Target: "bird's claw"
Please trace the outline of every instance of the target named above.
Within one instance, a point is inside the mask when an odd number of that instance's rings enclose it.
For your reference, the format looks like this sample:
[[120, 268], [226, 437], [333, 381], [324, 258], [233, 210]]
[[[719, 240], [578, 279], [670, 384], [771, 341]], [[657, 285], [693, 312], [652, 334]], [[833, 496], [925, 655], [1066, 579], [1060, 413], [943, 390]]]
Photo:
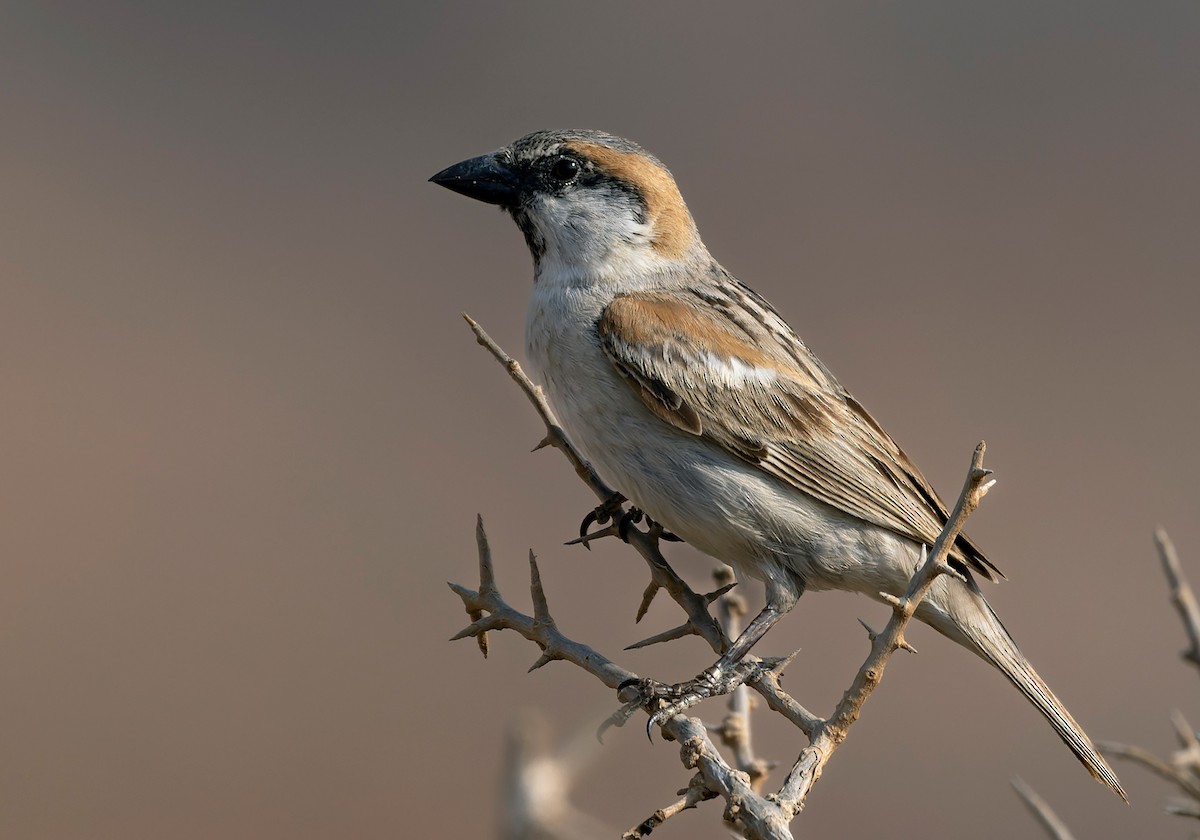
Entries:
[[652, 742], [653, 730], [705, 699], [728, 694], [744, 683], [753, 680], [764, 670], [761, 662], [739, 663], [727, 672], [717, 665], [710, 667], [693, 679], [680, 684], [668, 685], [646, 678], [628, 680], [619, 686], [618, 691], [632, 687], [637, 689], [637, 701], [649, 714], [646, 730], [647, 736]]
[[618, 526], [618, 534], [624, 542], [629, 543], [629, 530], [633, 524], [639, 523], [644, 520], [651, 532], [657, 530], [657, 537], [664, 540], [674, 542], [683, 542], [682, 538], [662, 528], [662, 526], [638, 508], [632, 508], [621, 517]]
[[609, 522], [616, 514], [620, 512], [623, 504], [627, 501], [625, 497], [619, 493], [614, 493], [611, 497], [588, 513], [581, 522], [579, 530], [579, 541], [590, 550], [588, 543], [588, 529], [593, 524], [603, 525]]
[[[595, 734], [598, 742], [603, 743], [603, 738], [608, 729], [614, 727], [622, 727], [637, 710], [640, 706], [638, 700], [634, 700], [630, 702], [627, 702], [599, 725]], [[631, 680], [630, 683], [636, 684], [638, 680]], [[623, 682], [622, 686], [627, 685]]]
[[589, 533], [589, 529], [593, 524], [605, 525], [616, 517], [616, 532], [623, 542], [629, 542], [629, 530], [633, 524], [645, 521], [651, 530], [658, 528], [658, 537], [666, 541], [679, 542], [684, 541], [675, 534], [665, 530], [641, 510], [634, 507], [624, 511], [621, 509], [627, 500], [621, 493], [615, 493], [609, 499], [588, 513], [582, 520], [579, 530], [579, 538], [567, 544], [581, 543], [590, 550], [589, 542], [598, 536], [607, 535], [613, 532]]
[[629, 540], [628, 532], [631, 525], [639, 522], [644, 518], [644, 514], [639, 508], [631, 508], [622, 515], [618, 524], [618, 534], [621, 540], [627, 543]]

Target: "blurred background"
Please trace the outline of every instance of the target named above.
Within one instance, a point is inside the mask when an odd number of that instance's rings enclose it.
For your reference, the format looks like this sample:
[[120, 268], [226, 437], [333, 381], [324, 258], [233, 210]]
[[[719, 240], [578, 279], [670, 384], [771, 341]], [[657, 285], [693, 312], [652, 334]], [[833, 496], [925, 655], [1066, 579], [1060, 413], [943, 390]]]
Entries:
[[[26, 838], [495, 837], [505, 730], [523, 709], [542, 709], [561, 738], [595, 727], [615, 701], [592, 677], [559, 662], [527, 675], [537, 649], [513, 635], [496, 635], [486, 662], [471, 641], [446, 642], [467, 620], [445, 581], [475, 585], [474, 515], [485, 516], [505, 594], [528, 607], [526, 552], [534, 548], [560, 628], [639, 672], [679, 681], [712, 661], [698, 640], [626, 654], [622, 646], [679, 622], [666, 598], [636, 627], [631, 620], [648, 575], [624, 546], [562, 547], [594, 500], [556, 452], [528, 453], [541, 434], [530, 406], [462, 324], [464, 310], [519, 356], [531, 266], [520, 235], [502, 214], [424, 182], [434, 171], [543, 127], [596, 127], [636, 139], [672, 167], [711, 251], [779, 309], [948, 497], [954, 495], [980, 437], [999, 482], [968, 528], [1011, 580], [986, 592], [1023, 648], [1093, 737], [1172, 749], [1171, 707], [1200, 720], [1195, 676], [1176, 656], [1185, 644], [1153, 551], [1152, 528], [1163, 524], [1200, 581], [1199, 469], [1200, 5], [1190, 3], [844, 3], [734, 7], [713, 4], [7, 3], [0, 7], [0, 739], [0, 836]], [[1167, 786], [1133, 767], [1118, 767], [1135, 804], [1127, 808], [1092, 781], [1028, 704], [984, 664], [920, 627], [909, 636], [921, 655], [899, 657], [793, 827], [803, 837], [1037, 835], [1007, 780], [1020, 773], [1081, 837], [1184, 836], [1189, 825], [1160, 812]], [[767, 656], [802, 648], [784, 683], [809, 708], [828, 713], [868, 650], [857, 617], [881, 627], [887, 610], [860, 597], [813, 594], [757, 650]], [[671, 801], [688, 779], [673, 745], [648, 745], [639, 725], [610, 735], [573, 797], [580, 810], [622, 831]], [[759, 715], [758, 752], [787, 766], [804, 743], [799, 733]], [[712, 802], [660, 828], [661, 837], [721, 838], [720, 805]], [[706, 589], [713, 563], [685, 547], [668, 548], [676, 567]]]

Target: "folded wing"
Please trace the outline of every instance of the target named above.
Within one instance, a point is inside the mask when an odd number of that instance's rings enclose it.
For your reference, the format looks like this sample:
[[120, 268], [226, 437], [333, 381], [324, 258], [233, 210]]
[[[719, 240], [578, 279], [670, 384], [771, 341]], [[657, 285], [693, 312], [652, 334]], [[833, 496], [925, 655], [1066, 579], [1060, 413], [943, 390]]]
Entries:
[[[838, 510], [931, 546], [946, 522], [947, 509], [913, 463], [876, 422], [807, 349], [798, 337], [760, 296], [731, 280], [704, 291], [650, 292], [620, 295], [606, 308], [597, 326], [603, 348], [618, 371], [630, 382], [651, 412], [683, 431], [709, 439], [745, 461]], [[968, 538], [960, 537], [951, 558], [992, 581], [1002, 574]]]

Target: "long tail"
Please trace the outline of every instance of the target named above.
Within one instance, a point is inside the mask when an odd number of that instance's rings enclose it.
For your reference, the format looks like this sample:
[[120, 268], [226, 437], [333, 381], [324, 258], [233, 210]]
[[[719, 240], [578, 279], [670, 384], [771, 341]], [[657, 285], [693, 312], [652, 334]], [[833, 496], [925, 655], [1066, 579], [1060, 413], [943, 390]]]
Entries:
[[943, 577], [947, 585], [938, 593], [949, 597], [935, 599], [943, 609], [919, 610], [917, 617], [994, 665], [1042, 714], [1093, 777], [1107, 785], [1127, 803], [1128, 798], [1112, 768], [1098, 752], [1088, 736], [1020, 651], [1008, 632], [972, 581], [967, 587], [956, 581]]

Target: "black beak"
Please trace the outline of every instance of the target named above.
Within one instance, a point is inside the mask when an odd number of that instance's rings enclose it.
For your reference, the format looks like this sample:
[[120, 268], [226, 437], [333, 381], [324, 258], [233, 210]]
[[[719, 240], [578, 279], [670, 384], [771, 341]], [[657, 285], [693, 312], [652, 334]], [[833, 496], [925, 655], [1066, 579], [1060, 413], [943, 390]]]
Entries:
[[500, 161], [496, 153], [490, 153], [455, 164], [432, 176], [429, 181], [474, 199], [495, 205], [512, 206], [518, 204], [519, 188], [519, 179], [513, 170]]

